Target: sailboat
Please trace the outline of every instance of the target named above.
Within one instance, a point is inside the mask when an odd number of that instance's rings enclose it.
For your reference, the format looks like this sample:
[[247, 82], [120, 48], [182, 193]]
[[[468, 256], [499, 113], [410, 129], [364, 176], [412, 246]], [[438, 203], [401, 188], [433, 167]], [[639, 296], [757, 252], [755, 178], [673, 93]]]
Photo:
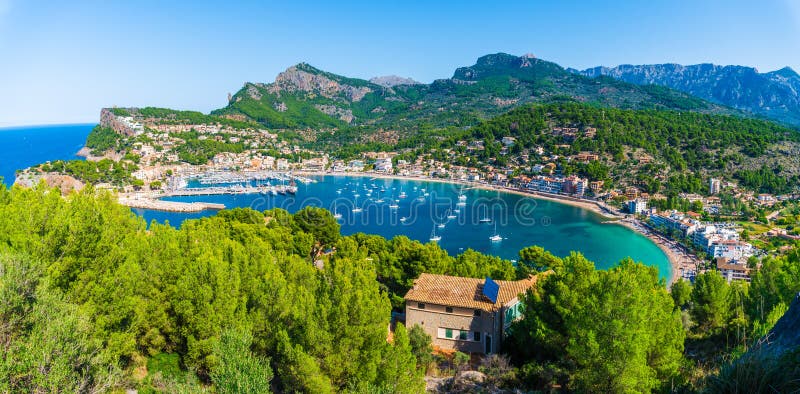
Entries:
[[441, 240], [441, 236], [436, 234], [436, 230], [435, 232], [436, 227], [435, 226], [432, 230], [432, 233], [430, 239], [431, 242], [437, 242]]
[[354, 207], [351, 212], [358, 213], [363, 211], [363, 209], [357, 205], [357, 195], [354, 202]]
[[492, 219], [487, 216], [485, 210], [484, 213], [482, 217], [479, 220], [480, 223], [488, 223], [492, 222]]
[[494, 235], [490, 236], [489, 239], [493, 242], [499, 242], [503, 240], [502, 236], [500, 236], [497, 232], [497, 224], [495, 221], [495, 228]]
[[342, 218], [342, 216], [341, 214], [337, 212], [337, 207], [335, 207], [334, 210], [334, 217], [337, 221], [338, 220]]
[[467, 197], [463, 192], [463, 186], [462, 184], [458, 197], [459, 203], [464, 202], [464, 206], [467, 199]]
[[447, 220], [448, 219], [452, 219], [450, 220], [457, 218], [457, 217], [453, 212], [452, 210], [448, 210]]

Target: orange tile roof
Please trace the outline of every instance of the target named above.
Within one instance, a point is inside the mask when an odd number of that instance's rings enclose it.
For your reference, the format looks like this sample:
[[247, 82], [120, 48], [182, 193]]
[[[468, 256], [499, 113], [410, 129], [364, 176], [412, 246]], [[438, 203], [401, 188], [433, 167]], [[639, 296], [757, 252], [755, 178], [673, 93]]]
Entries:
[[536, 281], [536, 277], [515, 281], [494, 281], [500, 286], [496, 304], [490, 301], [482, 295], [482, 290], [485, 279], [458, 277], [423, 273], [414, 283], [414, 285], [405, 296], [405, 301], [410, 301], [491, 311], [498, 309], [534, 285]]

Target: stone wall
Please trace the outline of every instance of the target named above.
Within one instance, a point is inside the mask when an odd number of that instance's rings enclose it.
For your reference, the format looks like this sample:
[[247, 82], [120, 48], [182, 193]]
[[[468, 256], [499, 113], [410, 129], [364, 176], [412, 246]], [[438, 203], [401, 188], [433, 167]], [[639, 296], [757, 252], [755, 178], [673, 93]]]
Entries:
[[[452, 349], [467, 353], [484, 353], [487, 335], [492, 337], [491, 352], [498, 352], [500, 339], [499, 332], [502, 328], [501, 312], [480, 311], [480, 316], [475, 316], [475, 310], [471, 309], [454, 307], [451, 313], [446, 312], [446, 307], [442, 305], [430, 304], [425, 304], [423, 310], [417, 302], [409, 301], [406, 306], [406, 325], [409, 329], [415, 325], [420, 325], [432, 338], [433, 345], [446, 349]], [[439, 334], [439, 328], [447, 328], [455, 330], [470, 331], [467, 340], [441, 338]], [[476, 331], [481, 333], [479, 342], [473, 341], [473, 335]], [[458, 333], [453, 333], [456, 338]]]

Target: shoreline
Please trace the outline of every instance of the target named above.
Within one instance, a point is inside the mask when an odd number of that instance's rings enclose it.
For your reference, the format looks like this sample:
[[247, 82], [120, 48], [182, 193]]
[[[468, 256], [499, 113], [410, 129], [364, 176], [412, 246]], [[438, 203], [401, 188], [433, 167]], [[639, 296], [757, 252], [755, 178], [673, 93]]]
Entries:
[[305, 176], [338, 176], [361, 177], [383, 179], [391, 179], [422, 182], [446, 183], [495, 192], [501, 192], [554, 202], [587, 210], [597, 214], [607, 219], [621, 219], [624, 217], [604, 211], [597, 202], [568, 196], [523, 190], [513, 188], [496, 186], [485, 183], [433, 178], [386, 174], [364, 173], [302, 171], [298, 171], [293, 174]]
[[688, 254], [683, 246], [672, 240], [660, 234], [654, 232], [648, 229], [637, 220], [625, 219], [616, 221], [610, 221], [606, 223], [619, 225], [627, 228], [646, 237], [658, 247], [666, 255], [671, 267], [671, 271], [666, 284], [668, 288], [678, 279], [683, 277], [684, 272], [696, 271], [697, 258], [693, 255]]
[[[668, 260], [671, 272], [667, 274], [667, 287], [680, 277], [683, 272], [689, 269], [694, 270], [694, 261], [691, 257], [680, 251], [680, 247], [673, 242], [639, 225], [635, 225], [623, 216], [610, 212], [602, 207], [599, 202], [580, 199], [564, 195], [559, 195], [498, 186], [477, 182], [388, 174], [356, 172], [294, 171], [293, 175], [310, 176], [336, 176], [400, 180], [418, 182], [431, 182], [457, 185], [494, 192], [500, 192], [553, 202], [582, 209], [593, 213], [605, 219], [603, 223], [620, 225], [647, 238], [659, 248]], [[153, 207], [167, 208], [167, 206], [156, 203], [146, 209], [160, 209]], [[183, 207], [176, 212], [188, 212], [183, 209], [198, 209], [194, 207]], [[146, 199], [152, 201], [160, 201], [160, 197]], [[168, 211], [177, 211], [170, 209], [164, 209]]]
[[661, 250], [669, 262], [670, 272], [665, 276], [667, 280], [666, 285], [668, 287], [682, 276], [683, 271], [695, 270], [695, 262], [694, 258], [680, 251], [681, 247], [672, 241], [639, 225], [635, 225], [623, 216], [616, 214], [612, 214], [602, 209], [599, 203], [567, 196], [544, 194], [540, 192], [528, 191], [511, 188], [495, 186], [487, 184], [454, 180], [384, 174], [362, 173], [355, 173], [317, 172], [304, 171], [296, 173], [305, 176], [346, 176], [404, 180], [411, 181], [422, 181], [462, 185], [489, 191], [493, 191], [519, 195], [536, 199], [540, 199], [587, 210], [601, 216], [606, 219], [603, 223], [620, 225], [647, 238]]

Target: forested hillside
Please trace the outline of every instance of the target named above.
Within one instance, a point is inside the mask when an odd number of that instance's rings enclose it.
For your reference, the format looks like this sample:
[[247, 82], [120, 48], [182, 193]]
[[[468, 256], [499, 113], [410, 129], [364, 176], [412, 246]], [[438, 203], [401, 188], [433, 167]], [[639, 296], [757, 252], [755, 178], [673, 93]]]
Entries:
[[451, 78], [437, 80], [430, 84], [401, 84], [388, 87], [375, 84], [366, 80], [346, 77], [323, 71], [304, 63], [293, 66], [278, 75], [273, 83], [246, 83], [244, 87], [232, 96], [228, 106], [213, 112], [216, 115], [255, 121], [272, 128], [283, 129], [341, 130], [354, 128], [370, 135], [385, 128], [395, 132], [394, 138], [418, 127], [428, 125], [442, 127], [450, 125], [469, 126], [520, 105], [533, 102], [547, 102], [567, 98], [611, 107], [632, 108], [658, 108], [716, 113], [743, 113], [667, 88], [655, 86], [639, 86], [609, 78], [593, 79], [570, 73], [557, 64], [536, 58], [530, 55], [520, 56], [499, 53], [480, 57], [475, 65], [458, 68]]
[[700, 275], [693, 287], [677, 281], [670, 296], [654, 268], [625, 260], [609, 271], [596, 271], [593, 264], [577, 253], [562, 260], [535, 246], [521, 251], [519, 264], [468, 251], [454, 259], [433, 242], [425, 245], [400, 237], [391, 240], [360, 234], [343, 238], [331, 213], [319, 208], [306, 208], [292, 215], [282, 210], [260, 212], [244, 209], [222, 211], [214, 217], [186, 221], [180, 229], [155, 223], [147, 224], [107, 194], [88, 189], [66, 196], [41, 187], [0, 189], [0, 385], [0, 392], [101, 392], [136, 388], [143, 392], [355, 392], [418, 393], [424, 388], [423, 373], [433, 367], [429, 339], [416, 330], [397, 325], [391, 342], [387, 340], [391, 309], [403, 309], [402, 297], [421, 272], [512, 280], [549, 270], [525, 298], [526, 316], [512, 328], [510, 344], [505, 351], [515, 363], [491, 366], [493, 387], [506, 390], [515, 388], [546, 389], [561, 387], [577, 391], [648, 391], [680, 386], [692, 391], [703, 387], [702, 374], [714, 370], [732, 349], [740, 349], [768, 331], [800, 288], [798, 254], [764, 260], [751, 285], [737, 283], [729, 285], [715, 272]]
[[[706, 179], [711, 176], [737, 181], [747, 188], [761, 192], [782, 193], [793, 190], [800, 174], [800, 164], [795, 158], [800, 152], [800, 135], [794, 130], [766, 121], [728, 116], [658, 110], [629, 110], [606, 108], [571, 102], [524, 106], [465, 130], [449, 129], [422, 133], [416, 138], [407, 139], [400, 144], [405, 147], [416, 147], [417, 153], [435, 150], [450, 149], [456, 152], [453, 162], [459, 165], [491, 164], [497, 166], [554, 161], [564, 174], [578, 173], [591, 179], [620, 181], [624, 184], [637, 184], [652, 193], [669, 191], [698, 193], [706, 190]], [[582, 151], [599, 155], [599, 162], [583, 163], [567, 160]], [[513, 146], [505, 148], [501, 142], [502, 137], [515, 137]], [[479, 141], [481, 149], [470, 149], [464, 142]], [[563, 133], [561, 128], [575, 129], [569, 136]], [[545, 154], [535, 153], [540, 147]]]

